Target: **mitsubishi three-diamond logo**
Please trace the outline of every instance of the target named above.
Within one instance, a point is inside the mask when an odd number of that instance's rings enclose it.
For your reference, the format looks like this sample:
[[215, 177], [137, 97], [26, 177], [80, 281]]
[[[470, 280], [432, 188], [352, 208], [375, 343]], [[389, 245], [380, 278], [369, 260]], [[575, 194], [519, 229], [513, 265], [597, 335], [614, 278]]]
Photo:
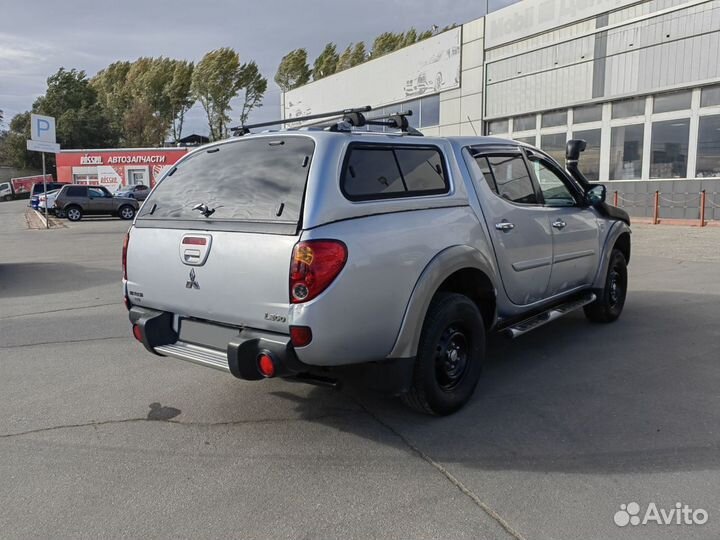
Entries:
[[194, 269], [195, 268], [191, 269], [189, 275], [189, 279], [186, 283], [186, 288], [189, 289], [198, 289], [200, 288], [199, 284], [196, 280], [196, 274]]

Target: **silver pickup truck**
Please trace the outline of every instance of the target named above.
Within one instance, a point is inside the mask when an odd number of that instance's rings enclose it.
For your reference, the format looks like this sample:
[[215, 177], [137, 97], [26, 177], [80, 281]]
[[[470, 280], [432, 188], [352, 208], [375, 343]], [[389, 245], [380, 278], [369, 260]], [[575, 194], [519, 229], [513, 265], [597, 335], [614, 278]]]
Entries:
[[581, 307], [593, 322], [616, 321], [625, 302], [631, 241], [628, 214], [605, 203], [605, 186], [589, 184], [577, 168], [583, 141], [569, 141], [567, 169], [539, 149], [507, 139], [480, 137], [417, 137], [402, 114], [371, 123], [406, 128], [398, 133], [360, 132], [366, 118], [357, 112], [324, 129], [293, 129], [236, 137], [196, 149], [171, 168], [146, 200], [125, 238], [123, 250], [123, 288], [134, 335], [150, 352], [224, 370], [245, 381], [282, 377], [331, 386], [349, 377], [401, 397], [419, 411], [443, 416], [459, 409], [472, 397], [485, 357], [486, 334], [499, 331], [514, 338]]

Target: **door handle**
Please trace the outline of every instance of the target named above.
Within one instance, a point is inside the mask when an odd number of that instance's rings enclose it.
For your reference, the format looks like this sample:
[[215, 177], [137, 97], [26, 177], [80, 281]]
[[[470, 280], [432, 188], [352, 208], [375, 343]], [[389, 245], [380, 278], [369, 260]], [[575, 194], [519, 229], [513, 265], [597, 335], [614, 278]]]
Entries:
[[502, 221], [502, 222], [495, 224], [495, 228], [500, 231], [507, 232], [513, 229], [514, 229], [515, 225], [512, 223], [506, 221]]
[[559, 230], [563, 229], [568, 224], [561, 219], [557, 219], [552, 223], [552, 227], [553, 227]]

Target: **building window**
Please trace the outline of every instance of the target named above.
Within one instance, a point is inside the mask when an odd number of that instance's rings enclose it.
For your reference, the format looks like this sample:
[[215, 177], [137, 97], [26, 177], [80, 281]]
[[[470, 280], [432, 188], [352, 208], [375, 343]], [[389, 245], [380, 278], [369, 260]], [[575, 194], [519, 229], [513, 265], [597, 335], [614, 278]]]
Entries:
[[535, 146], [536, 142], [536, 140], [535, 136], [530, 136], [532, 137], [514, 137], [514, 140], [527, 144], [534, 146]]
[[683, 110], [689, 110], [691, 107], [691, 91], [684, 91], [658, 95], [654, 97], [653, 113], [660, 113]]
[[644, 132], [644, 125], [640, 124], [636, 125], [624, 126], [612, 128], [611, 135], [610, 162], [610, 180], [637, 179], [641, 178], [642, 168], [642, 159]]
[[420, 100], [420, 123], [421, 127], [439, 126], [440, 122], [440, 101], [439, 94], [436, 95], [425, 97]]
[[560, 164], [564, 163], [566, 150], [567, 137], [565, 133], [560, 133], [558, 134], [549, 134], [541, 136], [541, 141], [540, 148], [554, 159]]
[[573, 124], [593, 122], [602, 120], [602, 105], [589, 105], [591, 106], [578, 107], [573, 110]]
[[586, 150], [581, 155], [579, 163], [579, 168], [586, 178], [590, 181], [598, 181], [599, 177], [601, 146], [601, 129], [592, 129], [594, 130], [573, 131], [573, 138], [585, 140], [587, 144]]
[[651, 156], [650, 178], [685, 178], [687, 174], [688, 142], [689, 138], [689, 119], [662, 121], [652, 123]]
[[536, 115], [533, 114], [514, 118], [513, 129], [514, 132], [527, 131], [536, 129]]
[[696, 177], [702, 178], [707, 177], [720, 177], [720, 115], [701, 117], [699, 121], [699, 129], [698, 140]]
[[413, 101], [407, 102], [400, 104], [396, 106], [393, 112], [403, 112], [412, 111], [412, 115], [407, 117], [408, 122], [409, 126], [418, 129], [421, 123], [421, 109], [419, 100], [415, 100]]
[[701, 107], [705, 107], [716, 106], [720, 105], [720, 86], [714, 86], [712, 87], [707, 87], [702, 89], [701, 100]]
[[612, 105], [612, 119], [620, 118], [624, 118], [644, 115], [645, 111], [645, 97], [635, 98], [614, 102]]
[[488, 135], [505, 134], [509, 132], [509, 120], [505, 119], [488, 122]]
[[565, 126], [567, 125], [567, 111], [553, 111], [553, 112], [542, 113], [541, 126], [544, 128], [550, 127]]

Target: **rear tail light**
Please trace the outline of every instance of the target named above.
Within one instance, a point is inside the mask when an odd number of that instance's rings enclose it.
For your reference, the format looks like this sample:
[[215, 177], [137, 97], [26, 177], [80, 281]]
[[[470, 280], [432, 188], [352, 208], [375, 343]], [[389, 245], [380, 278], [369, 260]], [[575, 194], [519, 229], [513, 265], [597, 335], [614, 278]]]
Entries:
[[306, 302], [316, 297], [324, 291], [338, 275], [343, 268], [347, 260], [347, 248], [344, 243], [336, 240], [311, 240], [299, 242], [294, 246], [290, 271], [290, 301], [295, 304]]
[[312, 340], [312, 332], [310, 328], [305, 326], [290, 326], [290, 332], [291, 342], [294, 347], [303, 347], [308, 345]]
[[258, 369], [263, 376], [267, 378], [272, 378], [275, 374], [275, 363], [273, 359], [269, 354], [265, 353], [261, 353], [257, 358]]
[[123, 240], [122, 255], [122, 265], [123, 279], [127, 280], [127, 253], [129, 241], [129, 230], [125, 235]]
[[139, 325], [133, 325], [132, 329], [133, 335], [137, 341], [141, 342], [141, 344], [143, 340], [142, 333], [141, 329]]

